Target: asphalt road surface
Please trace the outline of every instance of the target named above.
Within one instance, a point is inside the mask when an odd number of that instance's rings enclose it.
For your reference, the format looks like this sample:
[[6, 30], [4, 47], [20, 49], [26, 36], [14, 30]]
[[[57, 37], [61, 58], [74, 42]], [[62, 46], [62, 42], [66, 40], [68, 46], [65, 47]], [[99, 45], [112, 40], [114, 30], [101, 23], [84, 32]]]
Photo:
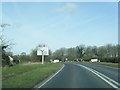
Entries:
[[117, 82], [119, 82], [118, 77], [119, 79], [118, 70], [117, 68], [113, 68], [106, 66], [93, 64], [77, 63], [64, 63], [65, 67], [56, 75], [50, 80], [41, 87], [42, 88], [117, 88], [119, 87], [119, 83]]

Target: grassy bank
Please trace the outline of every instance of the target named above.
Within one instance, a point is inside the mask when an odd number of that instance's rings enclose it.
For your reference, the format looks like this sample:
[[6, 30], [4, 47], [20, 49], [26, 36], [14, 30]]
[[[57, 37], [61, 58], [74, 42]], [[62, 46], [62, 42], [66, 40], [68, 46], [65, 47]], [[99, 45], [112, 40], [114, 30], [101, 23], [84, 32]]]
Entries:
[[3, 83], [3, 88], [30, 88], [32, 87], [43, 80], [47, 77], [54, 73], [62, 67], [62, 64], [58, 63], [54, 64], [50, 63], [46, 64], [43, 64], [45, 65], [40, 64], [26, 65], [16, 66], [8, 68], [3, 68], [3, 81], [2, 85]]
[[119, 66], [120, 69], [120, 66], [117, 64], [119, 63], [114, 63], [102, 62], [80, 62], [83, 63], [88, 63], [93, 64], [104, 65], [112, 67], [114, 67], [118, 68]]

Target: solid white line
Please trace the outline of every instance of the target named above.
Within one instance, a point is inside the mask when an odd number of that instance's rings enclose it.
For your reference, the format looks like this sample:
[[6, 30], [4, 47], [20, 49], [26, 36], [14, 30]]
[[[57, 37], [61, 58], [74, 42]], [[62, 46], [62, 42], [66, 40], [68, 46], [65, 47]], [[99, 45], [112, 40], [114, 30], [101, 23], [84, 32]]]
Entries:
[[112, 79], [108, 77], [101, 73], [94, 70], [95, 72], [107, 79], [117, 85], [120, 86], [120, 84]]
[[[80, 66], [92, 72], [93, 73], [106, 82], [114, 88], [116, 88], [116, 89], [120, 87], [118, 87], [119, 85], [119, 83], [113, 80], [108, 77], [97, 71], [87, 67], [83, 65], [77, 65]], [[109, 82], [112, 81], [113, 83]], [[117, 84], [118, 86], [114, 85]], [[113, 84], [114, 82], [116, 84]], [[108, 80], [107, 81], [107, 79], [108, 79]]]
[[41, 85], [37, 88], [40, 88], [44, 85], [54, 77], [63, 69], [65, 65], [63, 64], [62, 68], [51, 77]]

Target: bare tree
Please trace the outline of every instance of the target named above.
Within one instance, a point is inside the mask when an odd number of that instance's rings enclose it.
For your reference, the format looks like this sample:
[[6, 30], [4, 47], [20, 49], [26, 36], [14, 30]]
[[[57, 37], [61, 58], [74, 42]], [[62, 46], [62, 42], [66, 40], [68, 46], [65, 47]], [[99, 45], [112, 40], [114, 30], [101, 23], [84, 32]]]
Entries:
[[11, 40], [7, 40], [3, 34], [4, 31], [7, 26], [10, 26], [10, 24], [1, 24], [0, 27], [0, 45], [2, 48], [3, 49], [11, 49], [11, 46], [15, 44], [14, 43], [13, 44]]
[[0, 43], [1, 41], [0, 45], [3, 45], [7, 43], [4, 37], [3, 33], [4, 29], [6, 26], [10, 26], [10, 24], [1, 24], [0, 27]]

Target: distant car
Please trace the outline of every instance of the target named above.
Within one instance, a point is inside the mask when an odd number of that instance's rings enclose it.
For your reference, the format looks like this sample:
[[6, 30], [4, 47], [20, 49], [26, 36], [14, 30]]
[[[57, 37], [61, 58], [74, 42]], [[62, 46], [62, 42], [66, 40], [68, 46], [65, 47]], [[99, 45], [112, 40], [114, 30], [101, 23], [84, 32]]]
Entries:
[[96, 59], [91, 59], [90, 62], [100, 62], [100, 60]]
[[59, 63], [61, 61], [57, 60], [53, 60], [52, 63]]

